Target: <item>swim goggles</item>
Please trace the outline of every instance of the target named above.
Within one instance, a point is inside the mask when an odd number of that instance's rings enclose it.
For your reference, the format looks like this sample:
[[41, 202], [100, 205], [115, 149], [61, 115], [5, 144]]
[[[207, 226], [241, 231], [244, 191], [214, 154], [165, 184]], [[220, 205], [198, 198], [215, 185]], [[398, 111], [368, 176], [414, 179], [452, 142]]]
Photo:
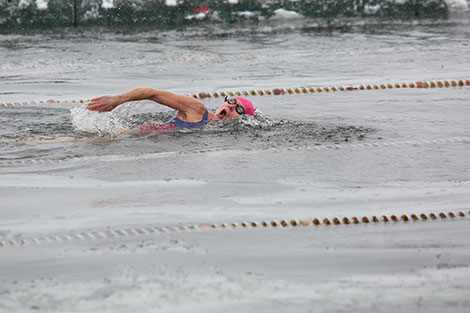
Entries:
[[235, 109], [238, 114], [240, 115], [244, 115], [245, 113], [245, 108], [237, 103], [237, 99], [230, 99], [227, 95], [225, 98], [225, 102], [226, 102], [231, 105], [235, 105], [236, 107]]

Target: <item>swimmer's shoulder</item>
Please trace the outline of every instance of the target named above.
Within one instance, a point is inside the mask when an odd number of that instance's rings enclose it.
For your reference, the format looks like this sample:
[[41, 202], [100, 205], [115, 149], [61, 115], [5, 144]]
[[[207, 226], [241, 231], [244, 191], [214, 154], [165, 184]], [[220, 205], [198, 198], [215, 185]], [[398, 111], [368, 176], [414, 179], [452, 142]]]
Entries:
[[199, 100], [189, 96], [183, 96], [185, 97], [183, 105], [184, 109], [182, 110], [178, 110], [176, 117], [181, 120], [187, 122], [198, 122], [204, 119], [207, 110], [207, 121], [208, 120], [213, 118], [213, 113], [209, 112], [204, 104]]

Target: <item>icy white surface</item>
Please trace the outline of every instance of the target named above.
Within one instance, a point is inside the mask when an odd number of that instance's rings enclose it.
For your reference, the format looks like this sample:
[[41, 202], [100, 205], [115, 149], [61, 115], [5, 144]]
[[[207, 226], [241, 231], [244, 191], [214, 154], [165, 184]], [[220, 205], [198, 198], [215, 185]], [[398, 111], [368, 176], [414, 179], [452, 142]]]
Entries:
[[18, 4], [18, 9], [23, 9], [28, 8], [31, 4], [30, 0], [20, 0]]
[[138, 188], [147, 187], [147, 188], [164, 186], [186, 187], [203, 184], [205, 183], [202, 181], [180, 180], [134, 181], [111, 182], [94, 179], [66, 179], [59, 177], [47, 175], [41, 176], [43, 175], [4, 175], [2, 181], [0, 181], [0, 187], [8, 187], [45, 188], [72, 189], [82, 189], [93, 188], [100, 189], [102, 188], [111, 190], [115, 188], [126, 187], [134, 187]]
[[380, 4], [376, 4], [378, 5], [365, 5], [364, 8], [364, 14], [370, 15], [374, 15], [375, 14], [379, 11], [381, 7]]
[[190, 20], [194, 19], [199, 20], [203, 20], [206, 16], [206, 14], [201, 12], [200, 13], [186, 16], [185, 19]]
[[247, 11], [243, 11], [236, 13], [240, 16], [246, 17], [248, 18], [253, 17], [257, 15], [257, 12]]
[[275, 20], [294, 19], [302, 18], [303, 16], [300, 14], [294, 11], [290, 11], [282, 9], [278, 9], [274, 11], [274, 16], [269, 19], [271, 19]]
[[114, 0], [103, 0], [102, 4], [102, 8], [107, 9], [114, 8]]
[[40, 10], [44, 10], [48, 8], [48, 0], [36, 0], [37, 8]]
[[100, 16], [99, 11], [99, 7], [97, 3], [93, 3], [90, 8], [90, 10], [88, 10], [83, 14], [83, 18], [84, 20], [91, 19], [95, 19], [99, 17]]
[[176, 6], [177, 4], [177, 0], [165, 0], [166, 5], [169, 6]]
[[[454, 221], [446, 225], [434, 223], [406, 225], [338, 227], [334, 229], [308, 227], [299, 229], [216, 231], [189, 234], [161, 235], [151, 238], [102, 242], [85, 242], [62, 247], [56, 244], [45, 247], [10, 248], [8, 255], [5, 249], [0, 250], [1, 259], [0, 308], [11, 312], [85, 312], [91, 308], [103, 312], [126, 312], [133, 310], [144, 312], [221, 312], [260, 311], [309, 312], [314, 308], [328, 311], [375, 312], [379, 306], [383, 312], [407, 311], [420, 312], [465, 312], [470, 304], [466, 293], [470, 285], [468, 257], [470, 245], [463, 234], [469, 221]], [[23, 259], [18, 263], [12, 262], [17, 258]]]
[[463, 11], [468, 11], [468, 2], [465, 0], [446, 0], [445, 3], [452, 11], [458, 11], [456, 12]]

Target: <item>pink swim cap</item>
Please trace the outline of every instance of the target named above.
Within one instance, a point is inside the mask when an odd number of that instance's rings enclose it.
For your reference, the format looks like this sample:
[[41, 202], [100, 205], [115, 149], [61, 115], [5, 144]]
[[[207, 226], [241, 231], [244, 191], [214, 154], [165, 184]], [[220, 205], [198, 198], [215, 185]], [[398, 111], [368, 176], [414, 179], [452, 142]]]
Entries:
[[245, 98], [241, 97], [234, 97], [234, 99], [239, 99], [242, 104], [245, 110], [245, 114], [246, 114], [250, 115], [255, 116], [254, 112], [255, 110], [253, 105], [252, 102]]

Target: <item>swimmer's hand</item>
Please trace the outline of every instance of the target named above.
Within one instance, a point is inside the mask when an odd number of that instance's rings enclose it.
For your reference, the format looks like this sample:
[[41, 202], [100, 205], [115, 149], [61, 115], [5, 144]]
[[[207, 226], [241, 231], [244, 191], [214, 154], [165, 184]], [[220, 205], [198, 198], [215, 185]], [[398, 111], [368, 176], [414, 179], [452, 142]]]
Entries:
[[110, 111], [112, 110], [122, 103], [124, 102], [122, 101], [121, 101], [119, 96], [102, 96], [90, 100], [90, 101], [86, 107], [86, 109], [94, 111], [103, 112]]

